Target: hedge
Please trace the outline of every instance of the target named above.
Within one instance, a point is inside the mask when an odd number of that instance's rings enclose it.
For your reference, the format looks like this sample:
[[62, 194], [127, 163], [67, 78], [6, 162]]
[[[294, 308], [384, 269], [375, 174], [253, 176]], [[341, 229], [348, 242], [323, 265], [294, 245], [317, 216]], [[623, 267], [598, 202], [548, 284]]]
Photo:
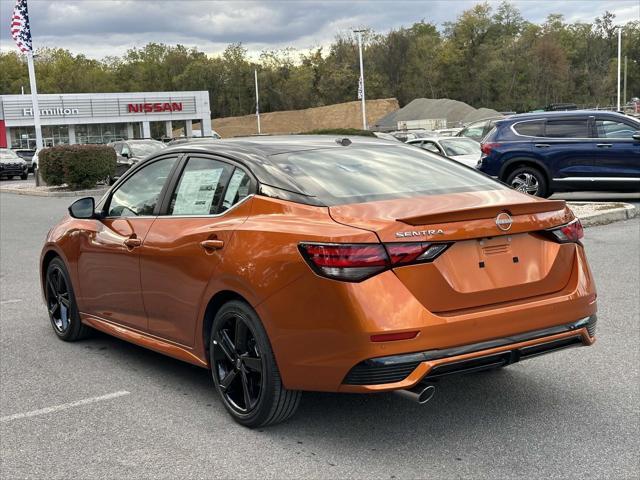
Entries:
[[112, 147], [104, 145], [61, 145], [41, 150], [38, 157], [38, 169], [45, 182], [50, 185], [61, 185], [66, 184], [72, 189], [82, 189], [94, 187], [98, 181], [105, 180], [115, 175], [117, 155]]

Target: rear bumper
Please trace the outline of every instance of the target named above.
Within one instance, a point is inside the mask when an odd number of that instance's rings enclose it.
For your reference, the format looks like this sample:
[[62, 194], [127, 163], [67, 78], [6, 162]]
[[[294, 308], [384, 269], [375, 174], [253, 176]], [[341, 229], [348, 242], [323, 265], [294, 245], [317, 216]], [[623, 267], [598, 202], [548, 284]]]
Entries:
[[499, 367], [544, 354], [576, 346], [587, 346], [595, 343], [595, 330], [597, 317], [595, 314], [568, 324], [524, 333], [508, 337], [440, 350], [432, 350], [410, 354], [381, 357], [367, 360], [355, 366], [346, 376], [339, 391], [357, 393], [382, 391], [409, 388], [419, 383], [457, 374], [467, 373]]
[[[394, 272], [389, 270], [360, 283], [344, 283], [319, 278], [311, 272], [298, 278], [284, 289], [255, 307], [267, 330], [284, 384], [288, 389], [321, 391], [368, 392], [408, 388], [420, 381], [436, 365], [462, 359], [511, 350], [568, 336], [582, 335], [585, 346], [593, 342], [585, 327], [569, 331], [547, 331], [542, 338], [521, 339], [523, 333], [555, 328], [597, 314], [595, 286], [581, 246], [576, 244], [571, 279], [559, 292], [502, 303], [438, 314], [431, 313], [416, 298]], [[384, 384], [345, 384], [345, 379], [354, 367], [370, 359], [434, 351], [446, 351], [481, 343], [477, 351], [462, 350], [449, 357], [442, 355], [416, 358], [414, 366], [406, 366], [406, 377], [399, 381], [394, 379]], [[416, 331], [420, 332], [415, 338], [401, 341], [375, 342], [370, 339], [373, 334]], [[495, 345], [493, 340], [509, 338], [509, 345]]]

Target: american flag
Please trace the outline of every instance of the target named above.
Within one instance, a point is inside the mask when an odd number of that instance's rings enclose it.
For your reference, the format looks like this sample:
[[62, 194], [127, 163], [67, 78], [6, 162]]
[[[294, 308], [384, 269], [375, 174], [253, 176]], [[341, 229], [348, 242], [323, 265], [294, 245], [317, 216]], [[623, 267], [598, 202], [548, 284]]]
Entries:
[[16, 4], [12, 16], [10, 28], [11, 35], [20, 51], [23, 53], [27, 53], [32, 52], [32, 43], [27, 4], [27, 0], [16, 0]]

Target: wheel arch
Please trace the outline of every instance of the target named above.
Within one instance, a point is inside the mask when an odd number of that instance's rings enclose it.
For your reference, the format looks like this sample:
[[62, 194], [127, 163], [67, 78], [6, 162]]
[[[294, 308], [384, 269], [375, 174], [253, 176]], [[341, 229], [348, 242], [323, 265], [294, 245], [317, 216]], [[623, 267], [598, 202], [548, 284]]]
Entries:
[[40, 266], [40, 274], [41, 290], [44, 297], [44, 292], [45, 278], [47, 271], [49, 265], [54, 258], [60, 258], [65, 265], [68, 272], [70, 272], [68, 263], [61, 252], [52, 247], [42, 252]]
[[232, 290], [221, 290], [213, 295], [209, 300], [205, 309], [204, 317], [201, 332], [203, 345], [207, 363], [208, 363], [209, 353], [209, 339], [214, 318], [222, 306], [228, 302], [234, 300], [238, 300], [251, 305], [249, 301], [240, 294]]

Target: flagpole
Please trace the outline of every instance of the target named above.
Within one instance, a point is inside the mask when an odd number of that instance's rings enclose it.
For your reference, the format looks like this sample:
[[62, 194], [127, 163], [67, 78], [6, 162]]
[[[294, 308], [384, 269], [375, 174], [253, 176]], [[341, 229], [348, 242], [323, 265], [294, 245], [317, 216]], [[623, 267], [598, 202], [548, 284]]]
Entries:
[[31, 95], [33, 114], [36, 138], [36, 148], [42, 148], [43, 146], [42, 134], [40, 120], [40, 113], [37, 95], [36, 81], [33, 57], [33, 51], [28, 51], [27, 56], [29, 77], [30, 81]]
[[358, 30], [354, 32], [357, 33], [358, 37], [359, 56], [360, 76], [359, 86], [361, 90], [361, 102], [362, 116], [363, 130], [368, 130], [366, 115], [365, 87], [364, 82], [363, 56], [362, 51], [362, 38], [361, 36], [362, 30]]
[[259, 97], [258, 84], [257, 69], [254, 69], [255, 88], [256, 100], [256, 110], [257, 124], [258, 134], [261, 134], [260, 113], [259, 112]]

